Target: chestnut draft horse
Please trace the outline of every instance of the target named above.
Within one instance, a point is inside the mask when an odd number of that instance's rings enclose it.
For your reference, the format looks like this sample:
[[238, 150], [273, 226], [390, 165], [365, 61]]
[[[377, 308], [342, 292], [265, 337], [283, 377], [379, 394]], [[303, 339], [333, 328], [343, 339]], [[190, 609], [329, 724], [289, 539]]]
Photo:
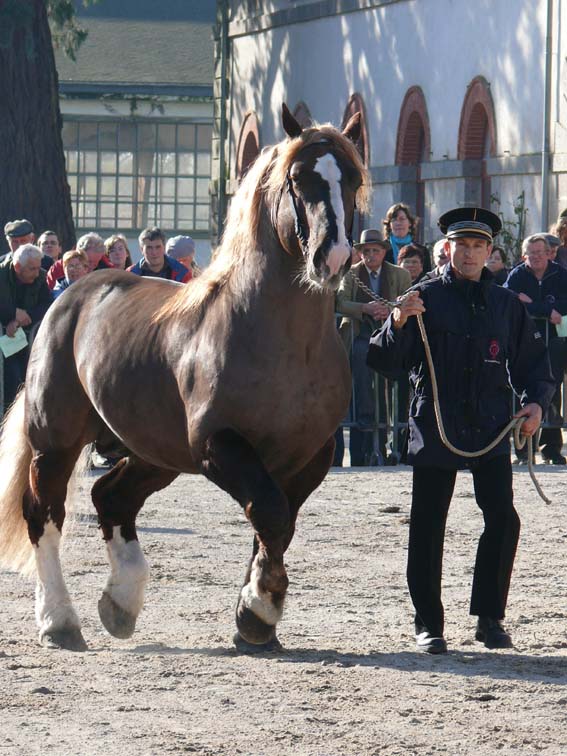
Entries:
[[63, 576], [59, 555], [68, 482], [84, 446], [95, 441], [101, 453], [120, 448], [125, 458], [93, 484], [92, 497], [108, 552], [110, 574], [97, 608], [107, 631], [118, 638], [130, 637], [143, 604], [148, 567], [136, 535], [136, 516], [149, 495], [167, 486], [181, 473], [201, 473], [239, 502], [254, 530], [253, 552], [237, 605], [235, 642], [244, 649], [277, 646], [276, 626], [281, 617], [288, 582], [284, 562], [300, 506], [324, 478], [333, 460], [334, 432], [346, 412], [350, 393], [350, 375], [347, 357], [334, 325], [334, 293], [350, 262], [349, 232], [356, 207], [368, 208], [369, 178], [353, 142], [359, 134], [359, 117], [356, 113], [342, 133], [328, 124], [303, 130], [284, 105], [283, 125], [288, 138], [259, 155], [232, 201], [222, 244], [202, 275], [186, 286], [116, 271], [94, 272], [73, 285], [49, 309], [33, 346], [25, 385], [8, 415], [0, 445], [0, 561], [19, 571], [35, 567], [37, 576], [36, 615], [42, 645], [80, 651], [87, 648]]

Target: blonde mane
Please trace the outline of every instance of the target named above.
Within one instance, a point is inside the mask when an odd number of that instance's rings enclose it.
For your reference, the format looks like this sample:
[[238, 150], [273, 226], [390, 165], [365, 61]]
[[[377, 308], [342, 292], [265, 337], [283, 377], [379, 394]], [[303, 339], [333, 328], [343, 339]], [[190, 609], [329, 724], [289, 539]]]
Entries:
[[[357, 208], [364, 213], [369, 210], [371, 179], [355, 145], [339, 131], [328, 123], [304, 130], [299, 136], [262, 151], [246, 175], [231, 201], [221, 244], [214, 253], [211, 262], [200, 276], [182, 288], [155, 314], [153, 321], [158, 322], [169, 317], [193, 315], [202, 312], [216, 294], [234, 278], [238, 279], [249, 251], [257, 248], [261, 210], [264, 205], [275, 207], [286, 183], [287, 173], [300, 151], [305, 147], [324, 139], [329, 141], [341, 156], [355, 165], [362, 177], [362, 184], [356, 195]], [[235, 288], [239, 288], [237, 281]]]

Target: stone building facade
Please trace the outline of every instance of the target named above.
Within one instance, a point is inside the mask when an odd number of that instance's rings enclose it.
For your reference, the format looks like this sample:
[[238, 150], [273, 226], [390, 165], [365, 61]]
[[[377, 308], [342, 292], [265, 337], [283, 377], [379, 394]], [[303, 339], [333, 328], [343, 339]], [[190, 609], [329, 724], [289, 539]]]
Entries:
[[218, 0], [215, 146], [213, 152], [213, 188], [222, 208], [259, 148], [283, 138], [279, 112], [283, 101], [306, 123], [330, 121], [340, 126], [355, 109], [364, 113], [364, 133], [361, 148], [373, 175], [373, 216], [361, 220], [363, 225], [378, 226], [388, 207], [396, 201], [408, 202], [421, 218], [421, 239], [430, 243], [439, 237], [435, 219], [451, 206], [478, 204], [501, 212], [515, 234], [521, 217], [524, 234], [546, 228], [567, 205], [567, 103], [566, 98], [567, 0], [481, 0], [471, 3], [444, 0]]

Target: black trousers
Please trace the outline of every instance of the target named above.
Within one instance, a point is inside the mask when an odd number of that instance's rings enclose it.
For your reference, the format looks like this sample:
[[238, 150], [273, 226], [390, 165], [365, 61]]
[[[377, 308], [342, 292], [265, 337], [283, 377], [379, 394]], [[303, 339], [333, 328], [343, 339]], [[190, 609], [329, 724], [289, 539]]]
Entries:
[[540, 445], [544, 454], [549, 453], [561, 453], [563, 442], [561, 427], [563, 420], [561, 413], [561, 396], [564, 372], [567, 365], [567, 340], [564, 338], [550, 338], [548, 344], [552, 372], [556, 381], [556, 391], [553, 398], [546, 417], [548, 423], [557, 425], [559, 427], [552, 427], [542, 430], [540, 438]]
[[[512, 470], [509, 455], [501, 455], [473, 466], [472, 471], [476, 501], [484, 516], [484, 530], [479, 541], [475, 566], [470, 609], [470, 614], [500, 619], [504, 617], [508, 593], [520, 528], [520, 520], [513, 505]], [[415, 467], [413, 473], [413, 488], [407, 572], [409, 590], [416, 612], [415, 624], [426, 628], [435, 635], [442, 635], [444, 627], [444, 610], [441, 598], [441, 579], [445, 526], [456, 478], [456, 471], [430, 467]]]

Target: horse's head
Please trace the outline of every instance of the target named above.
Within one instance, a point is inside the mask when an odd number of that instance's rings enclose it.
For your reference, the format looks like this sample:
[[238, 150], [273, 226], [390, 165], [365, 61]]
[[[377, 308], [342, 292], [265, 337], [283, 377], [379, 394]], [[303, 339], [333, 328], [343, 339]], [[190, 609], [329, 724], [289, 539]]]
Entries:
[[352, 117], [342, 133], [328, 125], [304, 130], [283, 104], [283, 126], [291, 140], [289, 144], [290, 156], [276, 225], [279, 238], [286, 250], [292, 254], [302, 254], [305, 262], [305, 281], [320, 288], [335, 290], [351, 263], [351, 230], [359, 193], [360, 205], [365, 206], [368, 190], [368, 175], [354, 144], [360, 132], [360, 117], [358, 113]]

